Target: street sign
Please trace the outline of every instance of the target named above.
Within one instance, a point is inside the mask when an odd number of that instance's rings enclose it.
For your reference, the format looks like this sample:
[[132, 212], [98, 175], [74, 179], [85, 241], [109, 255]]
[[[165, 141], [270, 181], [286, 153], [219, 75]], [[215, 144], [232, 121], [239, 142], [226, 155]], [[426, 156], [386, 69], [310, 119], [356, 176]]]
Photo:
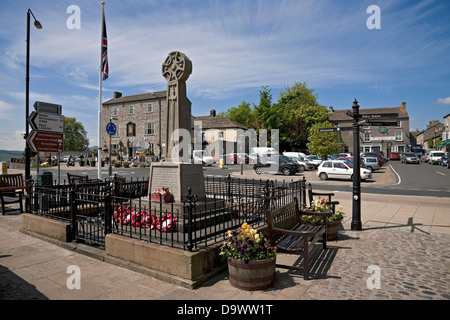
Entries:
[[33, 130], [27, 139], [27, 143], [28, 143], [32, 151], [37, 152], [63, 152], [63, 133], [48, 132], [40, 131]]
[[345, 131], [349, 131], [353, 130], [353, 127], [339, 127], [337, 128], [321, 128], [320, 127], [319, 132], [336, 132]]
[[360, 114], [360, 117], [363, 118], [375, 119], [386, 118], [397, 118], [399, 114], [397, 113], [386, 113], [384, 114]]
[[109, 122], [106, 127], [106, 129], [107, 133], [111, 136], [116, 134], [116, 125], [114, 124], [115, 123]]
[[397, 126], [397, 122], [380, 122], [369, 121], [365, 124], [367, 125], [374, 126]]
[[361, 120], [360, 120], [357, 122], [357, 126], [358, 125], [366, 124], [367, 123], [367, 119], [363, 119]]
[[57, 114], [38, 112], [33, 111], [30, 115], [28, 120], [30, 125], [33, 130], [54, 132], [63, 133], [64, 127], [64, 116]]
[[38, 112], [50, 113], [62, 115], [62, 106], [60, 105], [53, 104], [44, 102], [36, 101], [33, 106], [34, 106], [35, 110]]

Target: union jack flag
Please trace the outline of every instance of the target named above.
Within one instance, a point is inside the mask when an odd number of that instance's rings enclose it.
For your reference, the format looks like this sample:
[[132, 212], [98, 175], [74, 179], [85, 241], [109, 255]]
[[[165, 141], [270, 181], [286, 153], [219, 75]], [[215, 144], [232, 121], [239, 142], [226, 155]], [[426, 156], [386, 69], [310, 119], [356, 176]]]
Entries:
[[104, 12], [103, 14], [103, 26], [102, 35], [103, 33], [102, 40], [102, 68], [103, 80], [105, 80], [108, 78], [109, 70], [108, 60], [107, 51], [107, 38], [106, 25], [104, 16]]

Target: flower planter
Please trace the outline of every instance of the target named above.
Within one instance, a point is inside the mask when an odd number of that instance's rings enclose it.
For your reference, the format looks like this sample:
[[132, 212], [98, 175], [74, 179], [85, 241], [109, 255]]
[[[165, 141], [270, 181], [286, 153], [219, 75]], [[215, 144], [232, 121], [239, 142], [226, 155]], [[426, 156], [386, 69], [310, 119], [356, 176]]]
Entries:
[[229, 257], [228, 261], [229, 281], [232, 286], [240, 289], [249, 291], [265, 289], [273, 285], [275, 274], [275, 259], [255, 260], [250, 261], [246, 264], [240, 260]]
[[337, 240], [338, 236], [338, 232], [341, 221], [339, 220], [340, 221], [329, 222], [327, 223], [327, 227], [326, 231], [327, 235], [327, 241], [332, 241]]
[[151, 196], [151, 201], [158, 202], [162, 202], [160, 201], [167, 203], [172, 201], [172, 194], [166, 194], [162, 195], [159, 193], [152, 193]]

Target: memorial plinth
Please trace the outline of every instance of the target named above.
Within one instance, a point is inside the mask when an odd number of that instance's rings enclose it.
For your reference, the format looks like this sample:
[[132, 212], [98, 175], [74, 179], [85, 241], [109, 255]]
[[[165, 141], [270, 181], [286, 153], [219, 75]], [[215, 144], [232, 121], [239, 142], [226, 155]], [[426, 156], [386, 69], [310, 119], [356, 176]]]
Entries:
[[188, 188], [192, 188], [192, 194], [197, 195], [199, 199], [205, 198], [205, 190], [203, 170], [203, 165], [201, 164], [167, 162], [163, 162], [159, 163], [152, 163], [150, 170], [150, 193], [157, 189], [168, 188], [173, 195], [175, 203], [182, 203], [182, 196], [188, 194]]

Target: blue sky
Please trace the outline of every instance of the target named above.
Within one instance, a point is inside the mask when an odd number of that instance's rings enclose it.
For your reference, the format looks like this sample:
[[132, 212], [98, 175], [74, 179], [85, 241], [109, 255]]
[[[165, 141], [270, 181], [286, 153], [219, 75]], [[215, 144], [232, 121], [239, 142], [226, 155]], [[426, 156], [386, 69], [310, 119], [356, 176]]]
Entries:
[[[170, 51], [184, 52], [193, 63], [193, 71], [187, 82], [187, 92], [194, 116], [208, 115], [211, 108], [221, 112], [245, 102], [258, 103], [261, 86], [271, 87], [274, 103], [278, 100], [279, 92], [297, 82], [305, 82], [317, 92], [319, 104], [349, 110], [355, 97], [362, 108], [399, 106], [406, 100], [411, 129], [424, 129], [430, 120], [441, 120], [450, 112], [450, 0], [386, 0], [382, 1], [294, 0], [190, 0], [186, 1], [168, 0], [106, 0], [105, 13], [109, 44], [108, 48], [110, 76], [103, 84], [103, 101], [111, 99], [115, 90], [129, 95], [166, 89], [166, 83], [161, 74], [161, 65]], [[25, 110], [26, 13], [29, 7], [43, 26], [42, 30], [31, 29], [30, 112], [34, 101], [62, 104], [64, 116], [75, 117], [85, 126], [92, 146], [97, 144], [98, 120], [101, 1], [85, 0], [1, 0], [0, 8], [0, 149], [19, 150], [24, 149]], [[366, 12], [371, 4], [380, 7], [380, 29], [368, 29], [367, 20], [372, 23], [373, 11]], [[72, 4], [80, 8], [79, 30], [68, 28], [68, 21], [72, 22], [73, 12], [67, 10]]]

